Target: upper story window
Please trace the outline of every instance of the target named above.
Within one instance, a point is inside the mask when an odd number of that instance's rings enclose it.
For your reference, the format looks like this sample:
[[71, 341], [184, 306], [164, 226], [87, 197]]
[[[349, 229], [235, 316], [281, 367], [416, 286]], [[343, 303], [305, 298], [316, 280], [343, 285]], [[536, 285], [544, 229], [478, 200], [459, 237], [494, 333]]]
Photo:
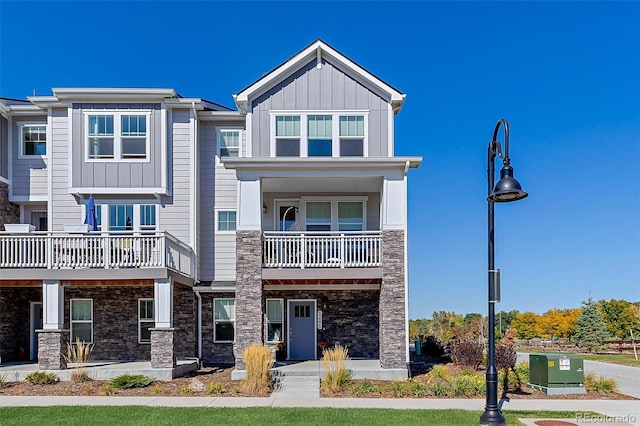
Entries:
[[343, 200], [336, 199], [330, 200], [307, 201], [305, 204], [305, 229], [308, 231], [362, 231], [366, 229], [365, 204], [365, 199], [351, 200], [345, 199]]
[[21, 126], [21, 156], [46, 156], [46, 125], [37, 125], [25, 124]]
[[241, 129], [221, 129], [218, 133], [218, 154], [220, 158], [231, 157], [240, 157], [241, 133]]
[[[98, 231], [157, 231], [157, 205], [153, 204], [97, 204], [96, 209], [97, 223]], [[109, 225], [103, 227], [103, 223]]]
[[86, 121], [87, 149], [87, 159], [92, 160], [149, 160], [148, 154], [150, 145], [148, 128], [149, 124], [149, 113], [133, 113], [127, 112], [95, 113], [88, 113]]
[[236, 230], [236, 211], [218, 211], [217, 218], [217, 228], [218, 232], [232, 232]]
[[275, 152], [276, 156], [293, 156], [295, 157], [300, 156], [300, 141], [301, 137], [300, 120], [300, 116], [276, 116], [275, 121], [275, 132], [276, 136], [275, 147]]
[[368, 112], [330, 113], [321, 114], [304, 112], [299, 114], [279, 113], [272, 113], [272, 133], [271, 156], [280, 157], [312, 157], [321, 156], [328, 157], [367, 156], [367, 128]]

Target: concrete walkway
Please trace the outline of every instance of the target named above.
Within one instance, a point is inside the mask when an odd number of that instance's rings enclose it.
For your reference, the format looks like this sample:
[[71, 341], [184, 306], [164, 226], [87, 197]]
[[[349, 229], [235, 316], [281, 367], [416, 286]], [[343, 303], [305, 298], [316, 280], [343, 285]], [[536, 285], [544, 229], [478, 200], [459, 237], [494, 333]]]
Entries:
[[[400, 399], [362, 398], [320, 398], [274, 394], [269, 398], [223, 397], [127, 397], [105, 396], [0, 396], [0, 407], [19, 406], [115, 406], [190, 407], [309, 407], [342, 408], [430, 409], [455, 409], [484, 411], [485, 399], [418, 399], [404, 398]], [[608, 420], [598, 422], [613, 425], [640, 425], [640, 401], [625, 400], [513, 400], [502, 405], [503, 411], [533, 410], [595, 412], [607, 416]], [[579, 425], [585, 423], [565, 418]]]

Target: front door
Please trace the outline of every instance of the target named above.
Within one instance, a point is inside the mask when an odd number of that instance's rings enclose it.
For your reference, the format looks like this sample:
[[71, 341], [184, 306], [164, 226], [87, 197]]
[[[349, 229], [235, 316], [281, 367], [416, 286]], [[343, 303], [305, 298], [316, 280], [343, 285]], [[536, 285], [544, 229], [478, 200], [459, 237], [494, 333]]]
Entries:
[[289, 338], [289, 342], [287, 346], [289, 349], [288, 359], [316, 359], [316, 324], [315, 320], [316, 316], [316, 302], [312, 300], [289, 301], [288, 312]]
[[41, 302], [31, 302], [30, 325], [30, 360], [38, 360], [38, 337], [36, 331], [42, 329], [43, 325], [43, 306]]

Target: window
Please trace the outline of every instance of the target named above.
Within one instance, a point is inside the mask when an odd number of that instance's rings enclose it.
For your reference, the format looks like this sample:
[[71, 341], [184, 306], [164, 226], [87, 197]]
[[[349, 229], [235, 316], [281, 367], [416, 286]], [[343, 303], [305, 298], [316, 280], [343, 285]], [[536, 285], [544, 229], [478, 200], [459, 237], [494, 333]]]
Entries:
[[[158, 206], [155, 204], [125, 204], [121, 205], [113, 204], [96, 204], [96, 214], [98, 229], [100, 231], [157, 231], [157, 210]], [[107, 225], [103, 230], [103, 223]]]
[[156, 205], [139, 205], [140, 212], [139, 219], [139, 229], [145, 231], [155, 231], [157, 223], [156, 222]]
[[124, 231], [133, 230], [133, 205], [109, 205], [109, 231]]
[[277, 157], [285, 156], [304, 157], [362, 157], [368, 155], [367, 141], [368, 111], [341, 112], [339, 113], [321, 113], [303, 112], [293, 115], [287, 115], [290, 113], [272, 113], [271, 117], [272, 135], [271, 155]]
[[219, 157], [240, 157], [240, 150], [241, 130], [220, 130], [218, 134], [218, 143], [219, 141], [218, 153]]
[[214, 299], [214, 342], [233, 342], [235, 337], [235, 299], [231, 298], [226, 299], [223, 298], [219, 299]]
[[147, 134], [146, 127], [146, 116], [142, 115], [123, 115], [121, 118], [121, 133], [122, 137], [121, 141], [122, 145], [122, 158], [146, 158], [146, 138]]
[[236, 230], [236, 211], [218, 211], [218, 224], [217, 228], [219, 232], [230, 232]]
[[338, 202], [338, 231], [362, 231], [364, 227], [363, 206], [363, 202]]
[[340, 140], [340, 157], [353, 156], [363, 156], [364, 138], [364, 116], [340, 116], [339, 132]]
[[312, 115], [308, 117], [308, 156], [332, 156], [332, 121], [330, 115]]
[[88, 152], [87, 158], [91, 160], [102, 160], [106, 159], [121, 160], [143, 160], [148, 159], [149, 141], [149, 120], [150, 114], [146, 113], [130, 114], [128, 110], [127, 113], [118, 112], [98, 114], [97, 113], [87, 114], [86, 124], [87, 128]]
[[70, 308], [71, 312], [70, 319], [71, 330], [70, 338], [72, 343], [75, 343], [77, 339], [84, 343], [93, 343], [92, 325], [92, 299], [70, 299]]
[[266, 302], [267, 324], [267, 342], [276, 343], [274, 342], [284, 341], [283, 324], [283, 316], [284, 299], [267, 299]]
[[292, 156], [296, 157], [300, 156], [300, 116], [276, 116], [276, 123], [275, 127], [276, 139], [276, 157], [287, 156]]
[[154, 299], [139, 299], [138, 302], [139, 339], [139, 343], [151, 343], [151, 334], [150, 329], [155, 326], [154, 311]]
[[310, 231], [327, 231], [331, 230], [331, 202], [306, 202], [306, 229]]
[[366, 230], [366, 197], [337, 197], [331, 200], [313, 200], [305, 201], [304, 205], [305, 229], [308, 231], [333, 231], [354, 232]]
[[23, 125], [21, 133], [22, 137], [22, 156], [42, 156], [46, 155], [46, 125]]

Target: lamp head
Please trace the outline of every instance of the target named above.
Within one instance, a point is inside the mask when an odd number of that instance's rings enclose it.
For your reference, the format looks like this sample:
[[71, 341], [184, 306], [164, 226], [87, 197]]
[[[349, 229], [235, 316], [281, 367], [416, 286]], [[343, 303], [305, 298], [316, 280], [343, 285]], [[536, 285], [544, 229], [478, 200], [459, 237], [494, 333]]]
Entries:
[[491, 194], [487, 197], [487, 201], [496, 203], [517, 201], [527, 197], [528, 193], [522, 190], [521, 186], [517, 180], [513, 176], [513, 168], [509, 165], [504, 165], [500, 172], [500, 180], [495, 185]]

